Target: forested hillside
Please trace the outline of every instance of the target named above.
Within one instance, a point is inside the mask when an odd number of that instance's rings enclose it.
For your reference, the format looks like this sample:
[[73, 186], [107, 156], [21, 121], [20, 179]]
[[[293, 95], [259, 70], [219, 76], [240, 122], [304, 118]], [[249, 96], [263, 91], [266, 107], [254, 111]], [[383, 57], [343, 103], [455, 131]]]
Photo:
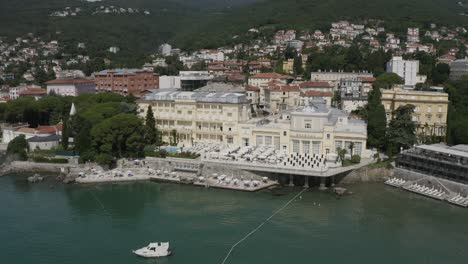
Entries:
[[[190, 49], [223, 45], [231, 41], [233, 35], [245, 32], [248, 28], [269, 25], [276, 28], [321, 29], [329, 27], [330, 22], [341, 19], [360, 20], [372, 18], [385, 20], [385, 26], [394, 31], [404, 31], [408, 25], [422, 25], [432, 22], [442, 25], [468, 26], [468, 16], [459, 15], [467, 10], [455, 0], [289, 0], [244, 0], [240, 1], [190, 0], [108, 0], [92, 3], [79, 0], [0, 0], [0, 36], [16, 37], [31, 32], [53, 39], [57, 39], [63, 43], [72, 43], [78, 41], [87, 43], [88, 52], [93, 55], [103, 51], [110, 46], [117, 46], [121, 48], [120, 56], [139, 56], [147, 52], [155, 51], [157, 46], [163, 42], [169, 42], [177, 46]], [[112, 5], [127, 8], [143, 8], [150, 11], [151, 15], [119, 14], [106, 14], [92, 15], [93, 10], [102, 5], [107, 6]], [[51, 17], [50, 13], [68, 7], [79, 7], [84, 10], [77, 15], [66, 17]]]

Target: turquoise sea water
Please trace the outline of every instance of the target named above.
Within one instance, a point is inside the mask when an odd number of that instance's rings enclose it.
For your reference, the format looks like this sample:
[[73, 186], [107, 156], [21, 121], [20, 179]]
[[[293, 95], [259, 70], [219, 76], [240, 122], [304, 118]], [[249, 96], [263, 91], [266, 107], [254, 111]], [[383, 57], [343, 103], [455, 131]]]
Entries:
[[[33, 185], [28, 184], [24, 175], [0, 177], [0, 236], [1, 242], [0, 263], [45, 263], [54, 264], [111, 263], [220, 263], [232, 245], [263, 221], [301, 190], [288, 188], [254, 193], [247, 193], [169, 184], [148, 183], [136, 183], [105, 185], [64, 185], [49, 181]], [[236, 248], [227, 262], [232, 264], [259, 263], [271, 264], [297, 263], [468, 263], [468, 209], [463, 209], [379, 184], [363, 184], [349, 187], [355, 194], [340, 198], [329, 193], [311, 189]], [[151, 241], [170, 241], [174, 256], [153, 260], [140, 258], [132, 254], [131, 250], [144, 246]]]

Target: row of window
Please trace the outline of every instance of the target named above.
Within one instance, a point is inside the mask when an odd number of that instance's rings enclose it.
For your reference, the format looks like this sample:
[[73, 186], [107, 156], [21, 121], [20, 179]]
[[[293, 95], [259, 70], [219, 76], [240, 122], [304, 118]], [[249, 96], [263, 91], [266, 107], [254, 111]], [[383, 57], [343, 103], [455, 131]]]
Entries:
[[336, 150], [341, 149], [345, 149], [349, 155], [350, 153], [351, 155], [351, 150], [350, 148], [352, 143], [353, 145], [353, 155], [361, 155], [362, 149], [362, 143], [360, 142], [344, 141], [336, 140], [335, 143], [335, 148]]

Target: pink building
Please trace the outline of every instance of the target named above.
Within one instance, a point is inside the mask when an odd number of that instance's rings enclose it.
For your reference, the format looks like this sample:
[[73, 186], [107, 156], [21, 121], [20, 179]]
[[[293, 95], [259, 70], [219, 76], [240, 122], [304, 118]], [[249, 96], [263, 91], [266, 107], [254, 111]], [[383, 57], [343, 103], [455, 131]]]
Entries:
[[67, 96], [77, 96], [84, 93], [96, 93], [96, 86], [94, 81], [92, 80], [81, 78], [73, 78], [71, 79], [60, 79], [52, 80], [46, 83], [47, 87], [47, 94], [53, 92], [58, 95]]

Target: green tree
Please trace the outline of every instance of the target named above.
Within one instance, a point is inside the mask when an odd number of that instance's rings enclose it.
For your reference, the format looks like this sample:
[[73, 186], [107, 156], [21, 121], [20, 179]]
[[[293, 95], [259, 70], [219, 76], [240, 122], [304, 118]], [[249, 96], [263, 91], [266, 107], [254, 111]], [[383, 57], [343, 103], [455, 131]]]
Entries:
[[347, 50], [345, 57], [346, 62], [347, 66], [347, 70], [358, 70], [362, 69], [363, 63], [363, 56], [360, 50], [358, 45], [354, 44]]
[[203, 60], [201, 61], [196, 63], [192, 65], [191, 70], [194, 71], [206, 71], [208, 67], [207, 66], [206, 62]]
[[447, 81], [449, 77], [450, 71], [450, 67], [448, 64], [442, 63], [438, 63], [433, 69], [432, 74], [432, 78], [433, 84], [441, 84]]
[[294, 75], [296, 76], [301, 74], [303, 73], [302, 62], [302, 58], [301, 56], [297, 56], [294, 58], [293, 67]]
[[369, 94], [368, 99], [367, 111], [368, 119], [367, 131], [368, 135], [368, 142], [367, 142], [370, 147], [374, 147], [378, 149], [382, 149], [384, 145], [385, 141], [386, 123], [387, 125], [385, 109], [381, 102], [381, 93], [379, 88], [374, 87]]
[[69, 130], [68, 125], [69, 121], [66, 119], [64, 119], [62, 123], [63, 123], [62, 128], [62, 133], [61, 142], [63, 149], [67, 150], [69, 145]]
[[468, 77], [465, 77], [458, 81], [445, 84], [445, 90], [449, 95], [449, 102], [447, 122], [447, 133], [446, 131], [447, 139], [447, 143], [452, 145], [459, 144], [468, 144]]
[[145, 137], [147, 144], [148, 144], [152, 145], [157, 143], [158, 139], [158, 132], [156, 126], [156, 121], [154, 117], [154, 114], [152, 110], [152, 106], [150, 105], [147, 110], [145, 122]]
[[177, 146], [178, 142], [178, 134], [176, 130], [174, 129], [173, 129], [170, 134], [170, 145], [173, 146]]
[[126, 157], [142, 157], [145, 144], [144, 133], [144, 128], [141, 120], [137, 116], [129, 114], [118, 114], [118, 115], [108, 118], [92, 128], [91, 132], [92, 144], [97, 154], [107, 154], [113, 157], [119, 158]]
[[350, 151], [350, 155], [353, 156], [354, 146], [355, 148], [354, 142], [351, 142], [348, 147]]
[[340, 161], [343, 162], [345, 160], [345, 156], [347, 152], [347, 150], [346, 149], [338, 148], [337, 150], [337, 154]]
[[27, 160], [27, 153], [29, 150], [29, 146], [27, 141], [24, 135], [19, 135], [9, 142], [7, 148], [7, 154], [10, 155], [15, 156], [20, 160]]
[[400, 77], [395, 73], [384, 73], [378, 76], [377, 77], [375, 83], [374, 81], [374, 86], [378, 88], [390, 89], [393, 85], [398, 84], [403, 84], [404, 82], [402, 78]]
[[342, 107], [342, 102], [341, 93], [340, 91], [336, 91], [333, 93], [332, 102], [333, 106], [339, 109], [343, 108]]
[[417, 142], [416, 133], [416, 125], [414, 121], [412, 121], [412, 115], [416, 106], [409, 104], [398, 107], [398, 108], [395, 112], [395, 116], [393, 120], [391, 120], [387, 131], [387, 152], [389, 155], [393, 155], [399, 152], [401, 148], [406, 149], [411, 147]]

